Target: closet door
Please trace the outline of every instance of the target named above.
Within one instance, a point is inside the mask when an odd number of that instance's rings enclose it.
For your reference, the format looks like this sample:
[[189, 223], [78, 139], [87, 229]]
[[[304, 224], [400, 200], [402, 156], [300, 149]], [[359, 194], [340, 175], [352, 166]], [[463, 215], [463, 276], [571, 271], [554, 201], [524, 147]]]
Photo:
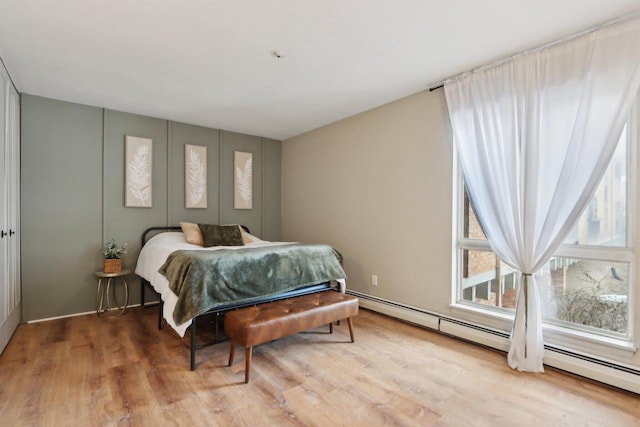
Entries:
[[11, 83], [8, 74], [0, 65], [0, 352], [3, 351], [21, 319], [20, 265], [19, 222], [19, 190], [20, 116], [19, 95]]
[[4, 69], [0, 69], [0, 351], [4, 349], [10, 337], [7, 320], [9, 309], [8, 297], [9, 281], [8, 249], [9, 245], [8, 210], [8, 203], [7, 199], [8, 191], [8, 179], [9, 173], [7, 169], [8, 164], [7, 153], [7, 100], [9, 81]]
[[6, 160], [8, 176], [7, 219], [9, 234], [7, 258], [8, 266], [8, 283], [7, 304], [11, 334], [21, 319], [21, 313], [16, 313], [20, 308], [21, 293], [20, 266], [20, 175], [20, 104], [19, 95], [11, 84], [8, 91], [7, 113], [7, 141]]

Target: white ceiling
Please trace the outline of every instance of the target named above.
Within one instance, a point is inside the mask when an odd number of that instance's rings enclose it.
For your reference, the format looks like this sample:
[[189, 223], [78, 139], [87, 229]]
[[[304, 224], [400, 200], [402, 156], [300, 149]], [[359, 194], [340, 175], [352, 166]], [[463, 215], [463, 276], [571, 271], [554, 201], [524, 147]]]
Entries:
[[[0, 54], [20, 92], [261, 136], [284, 139], [420, 91], [449, 76], [555, 40], [622, 16], [640, 11], [640, 0], [205, 0], [0, 0]], [[286, 56], [279, 60], [270, 53], [280, 49]]]

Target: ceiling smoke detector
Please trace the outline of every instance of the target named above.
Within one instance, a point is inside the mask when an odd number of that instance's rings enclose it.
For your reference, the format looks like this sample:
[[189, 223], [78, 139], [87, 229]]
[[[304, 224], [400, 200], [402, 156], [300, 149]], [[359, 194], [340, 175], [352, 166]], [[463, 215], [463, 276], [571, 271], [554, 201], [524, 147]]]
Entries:
[[285, 55], [283, 51], [279, 50], [275, 50], [271, 52], [272, 56], [276, 58], [280, 59], [284, 58]]

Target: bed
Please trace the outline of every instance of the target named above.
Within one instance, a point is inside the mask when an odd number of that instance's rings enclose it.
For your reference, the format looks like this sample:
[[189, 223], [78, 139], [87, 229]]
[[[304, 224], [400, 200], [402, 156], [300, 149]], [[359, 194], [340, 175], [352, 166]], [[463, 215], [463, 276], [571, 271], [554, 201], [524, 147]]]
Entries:
[[[135, 272], [141, 279], [141, 305], [144, 306], [145, 288], [149, 285], [160, 297], [158, 316], [158, 327], [162, 328], [163, 318], [182, 338], [190, 327], [190, 361], [192, 370], [196, 368], [195, 355], [197, 349], [222, 341], [218, 333], [218, 321], [226, 311], [257, 304], [330, 290], [345, 291], [346, 280], [339, 253], [326, 245], [303, 245], [292, 242], [276, 242], [264, 241], [250, 234], [244, 225], [242, 232], [245, 243], [241, 246], [222, 246], [204, 247], [188, 242], [180, 226], [148, 228], [142, 235], [142, 246]], [[196, 330], [197, 320], [205, 316], [214, 316], [216, 332], [214, 340], [203, 344], [196, 343]], [[337, 269], [333, 258], [325, 254], [323, 258], [316, 258], [315, 249], [327, 252], [329, 247], [339, 262]], [[292, 276], [283, 278], [278, 275], [279, 271], [290, 272]], [[320, 274], [313, 270], [312, 265], [319, 265]], [[253, 276], [248, 275], [246, 271], [253, 271]]]

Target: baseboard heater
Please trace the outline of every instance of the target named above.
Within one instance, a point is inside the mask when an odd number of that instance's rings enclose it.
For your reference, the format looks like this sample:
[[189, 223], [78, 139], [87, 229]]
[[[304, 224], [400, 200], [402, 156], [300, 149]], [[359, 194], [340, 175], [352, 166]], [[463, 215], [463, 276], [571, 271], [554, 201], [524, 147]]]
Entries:
[[[435, 330], [441, 333], [507, 352], [509, 347], [509, 334], [503, 331], [492, 329], [418, 308], [351, 290], [346, 292], [360, 298], [360, 306], [413, 324]], [[571, 350], [545, 344], [545, 364], [552, 367], [563, 370], [627, 390], [635, 393], [640, 394], [640, 369], [620, 363], [597, 358]]]

